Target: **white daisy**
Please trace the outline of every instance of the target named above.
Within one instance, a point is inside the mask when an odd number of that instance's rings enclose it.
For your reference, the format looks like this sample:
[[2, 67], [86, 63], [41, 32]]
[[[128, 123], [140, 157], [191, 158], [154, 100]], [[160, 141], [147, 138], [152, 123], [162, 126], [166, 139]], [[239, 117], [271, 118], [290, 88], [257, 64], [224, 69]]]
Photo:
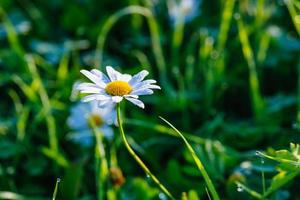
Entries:
[[116, 113], [115, 107], [112, 105], [101, 108], [98, 106], [96, 101], [92, 101], [88, 103], [79, 103], [74, 106], [71, 110], [71, 114], [67, 120], [67, 125], [75, 131], [67, 135], [67, 138], [85, 146], [91, 146], [93, 142], [93, 133], [91, 129], [92, 123], [96, 126], [103, 135], [108, 139], [112, 139], [113, 135], [113, 129], [109, 125], [113, 124], [117, 124]]
[[90, 71], [84, 70], [79, 71], [94, 83], [81, 83], [77, 88], [83, 93], [89, 93], [90, 95], [85, 96], [81, 101], [86, 102], [97, 100], [99, 102], [99, 106], [102, 107], [112, 103], [118, 103], [125, 99], [142, 108], [144, 108], [143, 102], [138, 99], [140, 95], [148, 95], [153, 94], [153, 89], [160, 89], [160, 86], [155, 85], [156, 81], [152, 79], [144, 80], [144, 78], [150, 73], [147, 71], [145, 69], [133, 76], [126, 74], [122, 74], [111, 67], [107, 65], [106, 70], [108, 76], [96, 69]]
[[177, 22], [179, 18], [183, 17], [185, 22], [189, 22], [190, 21], [198, 15], [199, 15], [200, 11], [199, 10], [199, 6], [201, 1], [197, 0], [168, 0], [167, 3], [168, 8], [169, 10], [169, 14], [171, 18], [172, 21], [176, 23]]

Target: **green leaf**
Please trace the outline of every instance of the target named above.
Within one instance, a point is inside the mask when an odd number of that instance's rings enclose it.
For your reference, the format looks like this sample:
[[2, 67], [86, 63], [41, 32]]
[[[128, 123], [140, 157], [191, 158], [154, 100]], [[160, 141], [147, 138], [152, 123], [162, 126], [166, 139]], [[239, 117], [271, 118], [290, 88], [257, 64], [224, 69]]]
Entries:
[[271, 185], [267, 190], [264, 196], [266, 197], [267, 196], [276, 191], [283, 186], [289, 182], [296, 177], [299, 173], [300, 172], [287, 172], [283, 171], [274, 176], [272, 180]]

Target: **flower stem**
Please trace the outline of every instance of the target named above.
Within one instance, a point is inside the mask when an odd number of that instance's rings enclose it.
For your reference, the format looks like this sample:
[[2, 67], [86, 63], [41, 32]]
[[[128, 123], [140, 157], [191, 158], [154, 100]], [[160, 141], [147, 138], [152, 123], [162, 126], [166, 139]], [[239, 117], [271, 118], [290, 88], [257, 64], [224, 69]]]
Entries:
[[128, 142], [124, 132], [122, 124], [121, 115], [120, 103], [118, 103], [117, 106], [117, 117], [119, 128], [120, 133], [125, 146], [131, 155], [137, 162], [140, 166], [144, 170], [146, 174], [150, 176], [155, 183], [159, 186], [162, 191], [172, 199], [174, 200], [175, 199], [171, 194], [157, 178], [153, 175], [149, 169], [144, 163], [138, 156], [131, 147]]

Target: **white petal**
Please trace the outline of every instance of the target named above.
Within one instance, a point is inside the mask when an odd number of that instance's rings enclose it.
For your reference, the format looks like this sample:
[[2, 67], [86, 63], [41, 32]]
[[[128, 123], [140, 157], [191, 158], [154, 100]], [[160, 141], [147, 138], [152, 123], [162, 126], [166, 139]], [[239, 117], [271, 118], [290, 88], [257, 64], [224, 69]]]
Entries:
[[130, 79], [129, 84], [133, 87], [145, 78], [149, 73], [147, 70], [142, 70], [142, 71], [133, 76], [131, 80]]
[[145, 107], [143, 102], [137, 99], [128, 97], [126, 99], [139, 107], [144, 109], [144, 107]]
[[114, 69], [110, 66], [107, 66], [106, 69], [108, 75], [111, 81], [113, 81], [118, 80], [118, 76], [119, 78], [122, 74]]
[[115, 103], [111, 101], [111, 98], [110, 98], [106, 100], [102, 100], [98, 102], [98, 107], [103, 108], [107, 107], [108, 106], [114, 105]]
[[97, 69], [93, 69], [92, 71], [91, 69], [91, 72], [100, 78], [103, 82], [107, 84], [108, 83], [110, 82], [109, 78], [103, 73]]
[[135, 90], [130, 94], [135, 95], [148, 95], [153, 94], [153, 91], [151, 89], [146, 88], [142, 89]]
[[101, 101], [106, 100], [112, 99], [111, 98], [111, 96], [106, 94], [100, 94], [102, 95], [97, 95], [97, 100]]
[[113, 96], [112, 99], [113, 102], [118, 103], [123, 100], [123, 97], [119, 96]]
[[80, 72], [83, 74], [93, 82], [97, 85], [102, 88], [105, 88], [106, 86], [106, 85], [101, 79], [101, 78], [90, 72], [86, 70], [81, 70]]
[[89, 95], [82, 98], [83, 103], [84, 102], [87, 102], [95, 100], [97, 100], [97, 96], [99, 95], [93, 94], [91, 95]]
[[[151, 85], [153, 83], [150, 79], [149, 81], [148, 80], [140, 82], [133, 87], [133, 89], [147, 88], [147, 86]], [[156, 87], [155, 89], [160, 89], [160, 87], [158, 88]]]
[[161, 87], [157, 85], [149, 85], [145, 88], [154, 89], [161, 89]]
[[82, 93], [86, 93], [101, 94], [105, 94], [105, 90], [100, 88], [92, 87], [85, 87], [81, 89], [80, 92]]
[[101, 101], [103, 100], [107, 100], [111, 98], [109, 95], [103, 94], [91, 94], [93, 95], [88, 95], [82, 98], [82, 99], [83, 102], [87, 102], [95, 100]]
[[98, 94], [99, 92], [99, 90], [93, 89], [90, 89], [86, 90], [81, 90], [80, 92], [83, 94]]
[[124, 97], [139, 98], [138, 97], [138, 95], [134, 95], [128, 94], [130, 95], [124, 95]]
[[122, 74], [117, 77], [119, 81], [120, 80], [122, 81], [129, 82], [132, 78], [132, 76], [128, 74]]
[[81, 83], [77, 85], [76, 88], [78, 90], [82, 90], [87, 87], [91, 87], [100, 88], [100, 87], [93, 83]]

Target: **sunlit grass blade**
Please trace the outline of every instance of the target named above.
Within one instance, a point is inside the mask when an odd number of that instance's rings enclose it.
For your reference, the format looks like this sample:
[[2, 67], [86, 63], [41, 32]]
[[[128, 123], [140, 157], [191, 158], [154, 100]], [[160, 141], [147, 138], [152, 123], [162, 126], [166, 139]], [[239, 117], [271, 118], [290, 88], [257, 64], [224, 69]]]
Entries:
[[20, 44], [18, 37], [13, 25], [6, 14], [3, 8], [0, 5], [0, 20], [2, 17], [4, 24], [4, 26], [7, 32], [8, 42], [9, 40], [10, 45], [15, 52], [20, 56], [22, 57], [24, 54], [25, 53], [21, 45]]
[[180, 132], [180, 131], [175, 128], [172, 124], [165, 119], [161, 117], [159, 118], [161, 119], [171, 127], [181, 138], [184, 142], [188, 149], [196, 164], [204, 179], [209, 190], [211, 194], [213, 199], [215, 200], [219, 200], [220, 199], [218, 194], [212, 182], [203, 165], [201, 161], [196, 154], [194, 150], [187, 140], [186, 139]]
[[171, 63], [172, 71], [180, 71], [179, 66], [180, 65], [179, 52], [182, 42], [184, 34], [184, 29], [185, 25], [184, 18], [185, 18], [184, 14], [180, 13], [177, 15], [179, 15], [174, 23], [174, 26], [172, 38], [171, 53], [172, 51], [171, 58]]
[[96, 52], [94, 60], [94, 65], [98, 68], [102, 69], [103, 56], [104, 48], [108, 33], [118, 21], [122, 18], [127, 15], [137, 14], [146, 17], [149, 27], [151, 38], [152, 49], [154, 54], [156, 63], [158, 68], [160, 72], [160, 79], [162, 83], [168, 85], [167, 81], [166, 66], [165, 60], [162, 49], [160, 39], [159, 27], [152, 13], [148, 8], [139, 6], [128, 6], [118, 11], [110, 16], [105, 22], [102, 27], [97, 39], [97, 45]]
[[219, 51], [223, 51], [228, 37], [228, 33], [230, 26], [231, 21], [233, 13], [234, 6], [235, 0], [227, 0], [229, 1], [224, 1], [224, 9], [222, 15], [222, 19], [220, 27], [220, 31], [218, 35], [217, 50]]
[[66, 52], [62, 57], [60, 62], [59, 65], [57, 72], [57, 77], [59, 81], [63, 81], [68, 77], [68, 73], [69, 57], [69, 52]]
[[297, 11], [297, 7], [294, 5], [297, 1], [293, 0], [286, 0], [284, 1], [286, 4], [290, 14], [295, 27], [297, 32], [299, 35], [300, 37], [300, 21], [299, 12], [300, 8], [298, 8], [299, 10]]
[[52, 114], [50, 101], [47, 92], [46, 88], [44, 86], [40, 76], [37, 70], [34, 59], [32, 55], [27, 55], [25, 59], [26, 59], [27, 64], [31, 75], [32, 75], [33, 81], [37, 81], [36, 82], [38, 86], [38, 93], [40, 97], [44, 112], [48, 129], [50, 148], [55, 151], [58, 151], [58, 142], [56, 134], [56, 126], [55, 119]]
[[95, 171], [96, 175], [95, 178], [96, 183], [98, 200], [102, 200], [106, 199], [105, 190], [106, 189], [105, 187], [107, 182], [108, 172], [108, 164], [107, 162], [105, 150], [103, 142], [103, 133], [101, 133], [92, 120], [91, 122], [96, 141], [95, 152]]
[[272, 182], [270, 186], [267, 190], [264, 195], [264, 198], [266, 198], [273, 193], [277, 191], [282, 187], [288, 183], [292, 180], [297, 176], [298, 176], [300, 172], [287, 172], [283, 171], [277, 174], [277, 175], [273, 177]]
[[259, 82], [254, 55], [251, 47], [249, 41], [247, 30], [239, 14], [236, 14], [236, 18], [238, 25], [238, 31], [239, 37], [242, 47], [242, 51], [247, 63], [249, 70], [249, 82], [251, 94], [252, 104], [254, 115], [256, 119], [256, 120], [260, 121], [264, 116], [265, 112], [264, 101], [261, 95]]
[[153, 74], [150, 62], [148, 56], [143, 52], [139, 50], [133, 50], [132, 53], [135, 58], [136, 56], [136, 58], [139, 62], [141, 65], [142, 66], [148, 71], [149, 71], [150, 74]]
[[131, 147], [128, 142], [125, 134], [123, 128], [123, 124], [121, 118], [121, 111], [120, 104], [117, 104], [117, 117], [119, 128], [120, 133], [125, 146], [131, 155], [145, 172], [147, 176], [149, 176], [159, 187], [169, 198], [174, 199], [175, 199], [173, 196], [166, 188], [156, 177], [149, 169], [144, 163], [138, 156]]
[[17, 129], [17, 141], [23, 141], [25, 136], [25, 131], [27, 124], [28, 119], [30, 111], [28, 107], [24, 106], [21, 102], [20, 98], [17, 93], [13, 90], [10, 90], [8, 93], [12, 99], [14, 103], [16, 111], [16, 113], [19, 117], [17, 120], [17, 125], [16, 123]]

